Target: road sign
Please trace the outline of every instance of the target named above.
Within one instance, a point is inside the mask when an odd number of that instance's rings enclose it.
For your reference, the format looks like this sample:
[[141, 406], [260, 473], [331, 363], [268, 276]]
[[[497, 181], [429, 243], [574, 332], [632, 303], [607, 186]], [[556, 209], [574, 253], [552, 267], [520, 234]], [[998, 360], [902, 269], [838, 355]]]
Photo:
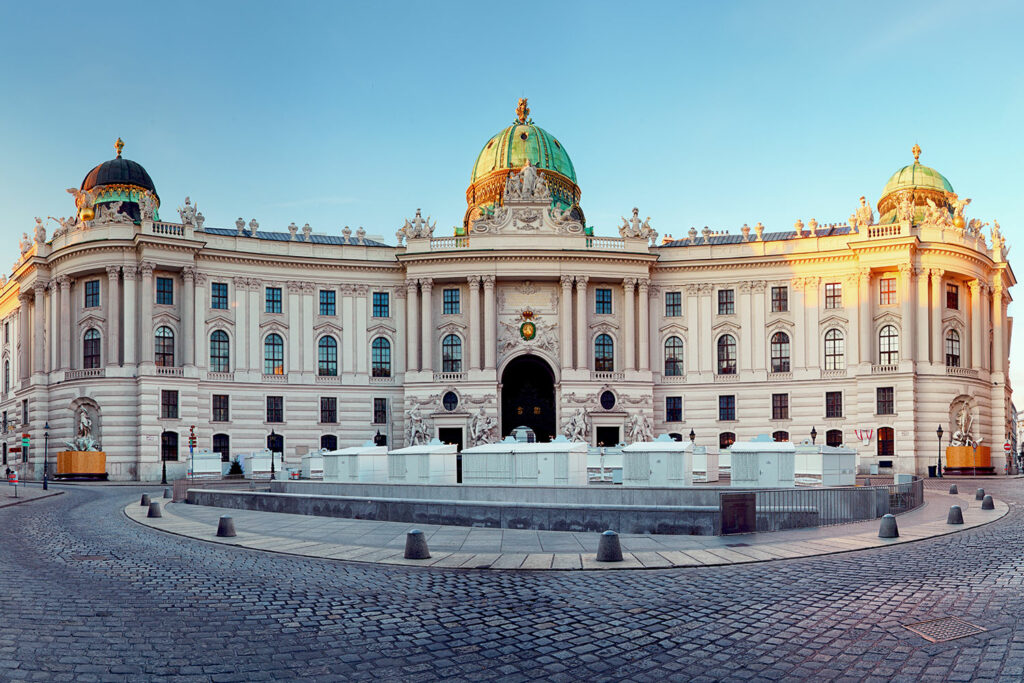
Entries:
[[1010, 453], [1012, 449], [1010, 443], [1008, 442], [1004, 444], [1004, 452], [1009, 453]]
[[22, 447], [27, 448], [29, 447], [30, 443], [30, 438], [26, 436], [22, 438]]

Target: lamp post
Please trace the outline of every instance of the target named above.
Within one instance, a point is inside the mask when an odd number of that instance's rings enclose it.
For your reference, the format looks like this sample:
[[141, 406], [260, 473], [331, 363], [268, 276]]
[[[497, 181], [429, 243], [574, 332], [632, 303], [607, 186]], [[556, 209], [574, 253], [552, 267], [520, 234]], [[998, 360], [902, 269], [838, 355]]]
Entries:
[[160, 456], [162, 464], [162, 474], [161, 485], [167, 485], [166, 459], [163, 454], [162, 449], [160, 451]]
[[47, 421], [44, 426], [44, 463], [43, 490], [48, 490], [48, 434], [49, 426]]
[[810, 435], [812, 440], [812, 444], [813, 446], [816, 442], [816, 437], [817, 435], [816, 428], [812, 426], [812, 431], [811, 429]]
[[690, 440], [692, 443], [695, 442], [695, 433], [693, 429], [691, 428], [689, 435]]
[[276, 444], [276, 435], [274, 430], [272, 429], [269, 439], [269, 444], [268, 442], [271, 457], [271, 461], [270, 478], [271, 481], [275, 480], [274, 452], [274, 447]]
[[942, 443], [943, 429], [940, 423], [936, 431], [938, 439], [938, 462], [937, 475], [940, 479], [942, 476], [942, 466], [941, 462], [942, 452]]

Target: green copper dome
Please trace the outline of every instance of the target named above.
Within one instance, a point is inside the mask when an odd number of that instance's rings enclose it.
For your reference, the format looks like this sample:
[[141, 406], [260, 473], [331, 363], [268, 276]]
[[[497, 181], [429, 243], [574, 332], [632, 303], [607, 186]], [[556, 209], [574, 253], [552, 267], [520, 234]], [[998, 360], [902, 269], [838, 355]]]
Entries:
[[914, 157], [914, 163], [903, 167], [893, 174], [883, 189], [878, 205], [880, 223], [892, 223], [896, 221], [896, 209], [900, 202], [908, 197], [915, 207], [915, 222], [919, 220], [930, 201], [941, 208], [947, 205], [947, 196], [954, 193], [952, 186], [944, 176], [934, 169], [920, 164], [919, 159], [922, 150], [916, 143], [911, 151]]
[[882, 193], [883, 196], [904, 189], [931, 189], [941, 192], [953, 193], [953, 188], [947, 179], [940, 173], [934, 169], [916, 162], [898, 170], [888, 181]]
[[576, 175], [571, 159], [558, 140], [546, 131], [530, 122], [522, 123], [517, 122], [492, 137], [480, 153], [472, 170], [471, 183], [497, 170], [522, 168], [527, 160], [540, 169], [554, 171], [568, 178], [572, 183], [576, 183]]

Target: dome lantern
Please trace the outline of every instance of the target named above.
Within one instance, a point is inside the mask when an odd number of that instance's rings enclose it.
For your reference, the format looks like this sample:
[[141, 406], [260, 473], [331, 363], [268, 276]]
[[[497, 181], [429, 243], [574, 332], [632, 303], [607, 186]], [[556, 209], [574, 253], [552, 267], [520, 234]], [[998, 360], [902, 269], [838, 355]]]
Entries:
[[954, 193], [952, 185], [940, 172], [920, 163], [921, 147], [916, 143], [911, 150], [914, 158], [913, 164], [905, 166], [892, 175], [886, 184], [877, 205], [880, 223], [884, 224], [897, 222], [897, 207], [905, 198], [909, 198], [915, 207], [915, 222], [921, 219], [930, 199], [938, 207], [947, 207], [948, 197]]

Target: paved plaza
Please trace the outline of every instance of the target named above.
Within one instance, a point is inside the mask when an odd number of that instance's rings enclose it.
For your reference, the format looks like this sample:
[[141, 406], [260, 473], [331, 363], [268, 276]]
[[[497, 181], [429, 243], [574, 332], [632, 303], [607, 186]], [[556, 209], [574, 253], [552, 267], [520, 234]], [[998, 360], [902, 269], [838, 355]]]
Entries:
[[[411, 567], [304, 557], [215, 544], [157, 531], [132, 521], [122, 511], [143, 492], [159, 493], [159, 487], [58, 486], [65, 495], [0, 509], [4, 541], [0, 570], [5, 579], [0, 638], [0, 680], [140, 680], [249, 681], [310, 677], [322, 680], [681, 680], [1020, 680], [1024, 675], [1024, 594], [1024, 532], [1021, 528], [1022, 481], [1002, 480], [980, 483], [1010, 508], [1003, 519], [958, 533], [882, 548], [756, 563], [626, 571], [508, 571]], [[953, 615], [987, 630], [958, 640], [933, 644], [904, 626]], [[974, 484], [960, 480], [961, 491], [973, 491]]]

